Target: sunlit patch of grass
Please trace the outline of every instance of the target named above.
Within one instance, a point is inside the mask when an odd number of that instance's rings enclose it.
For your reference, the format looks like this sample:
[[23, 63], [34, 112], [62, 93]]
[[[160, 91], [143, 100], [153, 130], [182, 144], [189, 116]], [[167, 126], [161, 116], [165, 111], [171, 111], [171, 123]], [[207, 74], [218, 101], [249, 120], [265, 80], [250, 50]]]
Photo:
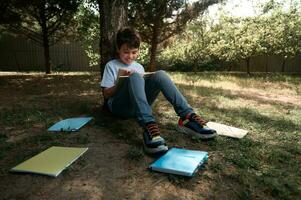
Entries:
[[293, 122], [297, 124], [297, 122], [300, 126], [301, 124], [301, 119], [300, 121], [301, 117], [301, 109], [295, 108], [293, 109], [287, 110], [286, 115], [288, 115]]
[[[199, 86], [209, 88], [212, 90], [224, 90], [236, 95], [253, 96], [257, 98], [261, 98], [263, 100], [271, 100], [281, 102], [287, 102], [301, 106], [301, 98], [298, 94], [301, 87], [301, 85], [295, 83], [284, 81], [286, 82], [271, 82], [267, 77], [266, 79], [260, 78], [248, 78], [236, 76], [226, 75], [222, 75], [216, 74], [216, 76], [212, 75], [208, 76], [205, 74], [189, 74], [189, 76], [182, 74], [173, 73], [172, 76], [173, 79], [176, 84], [188, 86], [193, 90]], [[197, 93], [193, 93], [192, 91], [187, 91], [193, 96], [197, 96]]]
[[[301, 77], [278, 75], [265, 75], [253, 76], [221, 74], [216, 73], [208, 74], [204, 73], [196, 74], [171, 73], [172, 78], [194, 108], [196, 112], [202, 114], [205, 119], [249, 130], [248, 135], [244, 138], [239, 140], [220, 136], [214, 140], [206, 142], [212, 155], [208, 170], [215, 174], [215, 180], [224, 182], [220, 184], [229, 184], [236, 188], [236, 198], [251, 199], [255, 198], [264, 199], [268, 198], [285, 199], [293, 199], [301, 194], [299, 185], [301, 181], [300, 159], [301, 155], [301, 99], [300, 95], [301, 87]], [[196, 141], [201, 145], [205, 141]], [[218, 187], [216, 191], [222, 191]], [[229, 174], [229, 166], [231, 170]]]

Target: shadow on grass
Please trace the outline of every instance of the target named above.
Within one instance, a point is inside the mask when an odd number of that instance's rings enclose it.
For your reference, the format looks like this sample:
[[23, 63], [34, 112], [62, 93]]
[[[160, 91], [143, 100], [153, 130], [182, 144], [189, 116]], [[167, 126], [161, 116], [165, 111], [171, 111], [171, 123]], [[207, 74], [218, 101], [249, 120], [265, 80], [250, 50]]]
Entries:
[[99, 77], [92, 75], [87, 74], [85, 75], [64, 76], [50, 75], [43, 75], [37, 76], [33, 75], [23, 76], [21, 75], [0, 77], [0, 82], [3, 82], [4, 88], [13, 88], [17, 91], [23, 92], [22, 91], [26, 92], [26, 95], [36, 95], [52, 93], [55, 94], [56, 92], [59, 93], [64, 91], [73, 94], [77, 92], [82, 91], [89, 88], [98, 87]]
[[111, 132], [113, 136], [126, 142], [127, 144], [134, 145], [136, 148], [141, 149], [142, 141], [142, 130], [139, 126], [135, 119], [131, 118], [126, 119], [115, 116], [107, 110], [103, 110], [102, 108], [97, 106], [93, 109], [92, 114], [95, 120], [95, 125], [98, 126], [106, 128], [109, 132]]
[[9, 161], [3, 168], [8, 171], [11, 166], [16, 165], [46, 149], [52, 146], [57, 146], [64, 145], [66, 141], [65, 141], [68, 136], [67, 134], [56, 134], [48, 132], [46, 133], [42, 132], [30, 137], [29, 137], [17, 142], [10, 142], [2, 141], [0, 144], [0, 157], [5, 157], [3, 154], [7, 154], [9, 151], [10, 155], [15, 155], [10, 158], [8, 157], [4, 158]]

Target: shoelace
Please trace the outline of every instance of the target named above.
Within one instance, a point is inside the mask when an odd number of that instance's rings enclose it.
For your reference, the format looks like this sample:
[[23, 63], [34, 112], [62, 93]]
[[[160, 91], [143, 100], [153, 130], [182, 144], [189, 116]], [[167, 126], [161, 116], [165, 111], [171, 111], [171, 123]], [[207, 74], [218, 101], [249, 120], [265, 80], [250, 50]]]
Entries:
[[156, 136], [159, 136], [160, 134], [160, 132], [157, 124], [150, 124], [146, 126], [147, 129], [149, 133], [152, 138]]
[[198, 115], [194, 115], [193, 117], [192, 115], [192, 119], [198, 123], [203, 126], [206, 125], [207, 122], [199, 116]]

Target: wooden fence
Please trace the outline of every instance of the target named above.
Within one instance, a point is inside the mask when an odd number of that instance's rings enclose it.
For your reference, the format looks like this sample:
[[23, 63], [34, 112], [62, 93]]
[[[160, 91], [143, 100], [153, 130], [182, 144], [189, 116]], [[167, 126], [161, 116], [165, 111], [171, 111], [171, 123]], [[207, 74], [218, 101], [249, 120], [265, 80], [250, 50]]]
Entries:
[[[0, 37], [0, 71], [44, 71], [44, 61], [43, 48], [39, 46], [27, 39], [5, 35]], [[99, 66], [89, 67], [89, 59], [79, 42], [72, 42], [70, 43], [62, 43], [55, 45], [50, 48], [51, 65], [54, 70], [71, 71], [99, 71]], [[251, 72], [281, 72], [282, 58], [278, 56], [259, 56], [251, 59], [250, 62], [250, 68]], [[301, 55], [287, 61], [285, 69], [285, 72], [294, 73], [301, 73]], [[246, 71], [246, 62], [242, 61], [237, 64], [232, 65], [231, 70], [234, 71]], [[226, 65], [222, 65], [224, 70], [230, 67]]]
[[[274, 56], [260, 56], [254, 57], [250, 59], [250, 71], [253, 72], [282, 72], [282, 65], [283, 59], [282, 57], [273, 55]], [[285, 66], [285, 71], [283, 72], [290, 73], [301, 73], [301, 55], [299, 55], [295, 57], [287, 60]], [[247, 65], [245, 61], [240, 61], [237, 65], [233, 65], [232, 70], [235, 71], [243, 71], [243, 72], [247, 70]]]
[[[1, 36], [0, 41], [0, 71], [44, 71], [44, 59], [43, 48], [35, 43], [27, 39], [17, 37], [7, 36]], [[96, 66], [92, 67], [89, 66], [89, 59], [79, 42], [72, 42], [70, 43], [60, 43], [50, 47], [50, 51], [51, 65], [54, 70], [71, 71], [92, 71], [99, 70], [99, 67]]]

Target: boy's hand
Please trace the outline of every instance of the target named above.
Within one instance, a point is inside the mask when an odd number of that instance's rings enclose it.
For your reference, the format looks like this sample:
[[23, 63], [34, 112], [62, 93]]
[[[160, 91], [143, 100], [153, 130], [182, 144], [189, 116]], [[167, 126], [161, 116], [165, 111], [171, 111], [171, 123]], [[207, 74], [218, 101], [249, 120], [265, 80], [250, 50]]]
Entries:
[[118, 73], [118, 77], [123, 76], [128, 76], [132, 74], [134, 72], [131, 70], [119, 69]]

